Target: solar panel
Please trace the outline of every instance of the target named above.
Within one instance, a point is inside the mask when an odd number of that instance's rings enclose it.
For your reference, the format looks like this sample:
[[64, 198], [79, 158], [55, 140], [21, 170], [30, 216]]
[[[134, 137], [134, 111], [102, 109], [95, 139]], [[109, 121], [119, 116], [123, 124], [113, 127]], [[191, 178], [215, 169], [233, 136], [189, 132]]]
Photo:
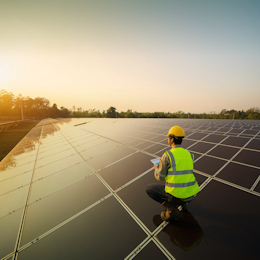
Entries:
[[254, 139], [252, 140], [251, 141], [251, 142], [245, 147], [249, 149], [260, 150], [260, 140]]
[[218, 173], [217, 177], [225, 180], [234, 184], [250, 189], [256, 181], [259, 175], [259, 169], [248, 166], [230, 162], [222, 171]]
[[154, 158], [153, 157], [149, 155], [138, 152], [114, 164], [99, 171], [98, 172], [100, 175], [108, 184], [113, 190], [117, 189], [128, 182], [137, 177], [144, 172], [145, 172], [151, 168], [151, 164], [150, 160]]
[[[260, 121], [223, 120], [161, 119], [86, 119], [43, 119], [3, 160], [0, 165], [0, 259], [75, 259], [79, 257], [91, 259], [249, 259], [258, 259], [260, 238], [259, 225], [260, 210], [258, 206], [260, 201]], [[165, 151], [169, 150], [168, 142], [165, 136], [172, 125], [181, 125], [187, 133], [182, 145], [195, 156], [194, 174], [200, 186], [201, 191], [188, 207], [189, 211], [183, 213], [183, 217], [178, 221], [168, 223], [162, 222], [159, 215], [163, 207], [149, 198], [145, 192], [147, 184], [158, 183], [154, 176], [151, 159], [161, 157]]]
[[197, 160], [199, 161], [195, 161], [194, 166], [195, 169], [201, 172], [207, 173], [208, 174], [213, 175], [226, 163], [223, 160], [211, 157], [205, 155], [205, 156], [202, 157]]
[[203, 142], [198, 142], [196, 143], [186, 149], [191, 149], [189, 150], [197, 152], [201, 153], [205, 153], [207, 152], [214, 147], [214, 144], [207, 143]]
[[[27, 210], [27, 214], [23, 232], [22, 242], [22, 246], [26, 244], [32, 240], [37, 237], [60, 224], [104, 197], [110, 193], [106, 188], [94, 174], [90, 176], [72, 184], [52, 194], [29, 204], [29, 206]], [[39, 226], [36, 224], [40, 222]]]
[[234, 161], [235, 161], [250, 165], [260, 167], [259, 153], [255, 151], [246, 150], [242, 150], [234, 159]]
[[230, 147], [228, 146], [219, 145], [217, 146], [212, 150], [208, 153], [210, 155], [221, 158], [225, 159], [229, 159], [228, 160], [232, 158], [238, 151], [239, 153], [239, 148]]
[[[110, 196], [110, 197], [80, 215], [49, 234], [38, 242], [33, 244], [18, 254], [18, 259], [28, 259], [32, 258], [39, 259], [76, 259], [80, 258], [99, 259], [123, 259], [134, 247], [145, 239], [146, 235], [145, 233], [125, 210], [114, 196]], [[120, 243], [125, 246], [119, 247]]]

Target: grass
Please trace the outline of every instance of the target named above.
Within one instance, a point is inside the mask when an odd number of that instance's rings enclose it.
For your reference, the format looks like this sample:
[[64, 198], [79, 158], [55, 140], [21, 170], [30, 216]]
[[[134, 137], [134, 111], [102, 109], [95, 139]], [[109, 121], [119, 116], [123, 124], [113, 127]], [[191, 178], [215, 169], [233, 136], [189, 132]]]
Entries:
[[40, 120], [31, 120], [33, 121], [29, 121], [21, 123], [14, 129], [9, 129], [0, 133], [0, 161], [19, 143], [28, 132], [40, 122]]

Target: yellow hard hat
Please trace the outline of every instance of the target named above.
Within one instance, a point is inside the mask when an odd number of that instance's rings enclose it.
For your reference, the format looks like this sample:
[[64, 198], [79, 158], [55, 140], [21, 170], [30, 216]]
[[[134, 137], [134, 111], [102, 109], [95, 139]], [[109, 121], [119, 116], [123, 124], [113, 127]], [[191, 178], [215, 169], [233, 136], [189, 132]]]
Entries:
[[184, 131], [181, 127], [177, 126], [173, 126], [169, 131], [167, 135], [168, 136], [172, 135], [178, 137], [185, 137], [186, 135]]

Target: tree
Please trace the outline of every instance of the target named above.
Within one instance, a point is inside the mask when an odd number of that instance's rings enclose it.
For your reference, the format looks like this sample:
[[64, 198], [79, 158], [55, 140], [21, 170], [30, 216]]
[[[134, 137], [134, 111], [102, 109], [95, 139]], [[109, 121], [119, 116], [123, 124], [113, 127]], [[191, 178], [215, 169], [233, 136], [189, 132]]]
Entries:
[[110, 118], [116, 118], [117, 116], [116, 108], [111, 106], [108, 110], [107, 108], [107, 117]]
[[[23, 104], [23, 110], [24, 116], [30, 117], [37, 116], [37, 111], [35, 109], [35, 100], [29, 97], [24, 97], [22, 101], [23, 102], [22, 106]], [[17, 100], [19, 106], [19, 99], [18, 101]]]
[[50, 115], [50, 102], [49, 100], [45, 98], [38, 97], [34, 99], [34, 103], [33, 108], [34, 112], [33, 114], [38, 117], [49, 117]]
[[34, 99], [35, 103], [34, 102], [34, 107], [37, 109], [41, 109], [46, 110], [50, 108], [50, 102], [49, 100], [45, 98], [38, 97]]
[[56, 118], [60, 116], [60, 111], [57, 106], [58, 105], [54, 103], [50, 110], [50, 115], [52, 118]]
[[13, 111], [14, 99], [14, 95], [10, 92], [8, 93], [7, 91], [3, 90], [1, 90], [0, 93], [0, 116], [11, 116]]
[[70, 117], [70, 112], [67, 108], [63, 107], [61, 107], [60, 112], [60, 116], [58, 117], [62, 117], [65, 118], [63, 117], [67, 118]]
[[132, 110], [130, 109], [129, 108], [126, 112], [125, 117], [128, 118], [133, 118], [134, 116], [134, 114]]
[[179, 110], [179, 111], [176, 112], [176, 117], [179, 118], [184, 118], [185, 116], [184, 117], [185, 113], [184, 112]]
[[[15, 98], [13, 100], [13, 115], [16, 116], [22, 116], [22, 112], [21, 112], [23, 109], [23, 115], [26, 116], [25, 111], [25, 98], [20, 94]], [[22, 110], [21, 108], [22, 106]]]
[[260, 119], [260, 109], [257, 107], [253, 107], [251, 108], [246, 111], [247, 117], [247, 119]]

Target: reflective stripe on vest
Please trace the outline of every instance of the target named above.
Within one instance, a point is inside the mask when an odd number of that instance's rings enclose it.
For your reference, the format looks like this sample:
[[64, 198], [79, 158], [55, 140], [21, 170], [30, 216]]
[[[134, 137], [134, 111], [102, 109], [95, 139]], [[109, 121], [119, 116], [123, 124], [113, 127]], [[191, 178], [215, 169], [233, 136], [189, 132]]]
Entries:
[[165, 185], [169, 187], [179, 188], [192, 186], [196, 183], [198, 182], [196, 180], [192, 182], [182, 183], [170, 183], [166, 182]]

